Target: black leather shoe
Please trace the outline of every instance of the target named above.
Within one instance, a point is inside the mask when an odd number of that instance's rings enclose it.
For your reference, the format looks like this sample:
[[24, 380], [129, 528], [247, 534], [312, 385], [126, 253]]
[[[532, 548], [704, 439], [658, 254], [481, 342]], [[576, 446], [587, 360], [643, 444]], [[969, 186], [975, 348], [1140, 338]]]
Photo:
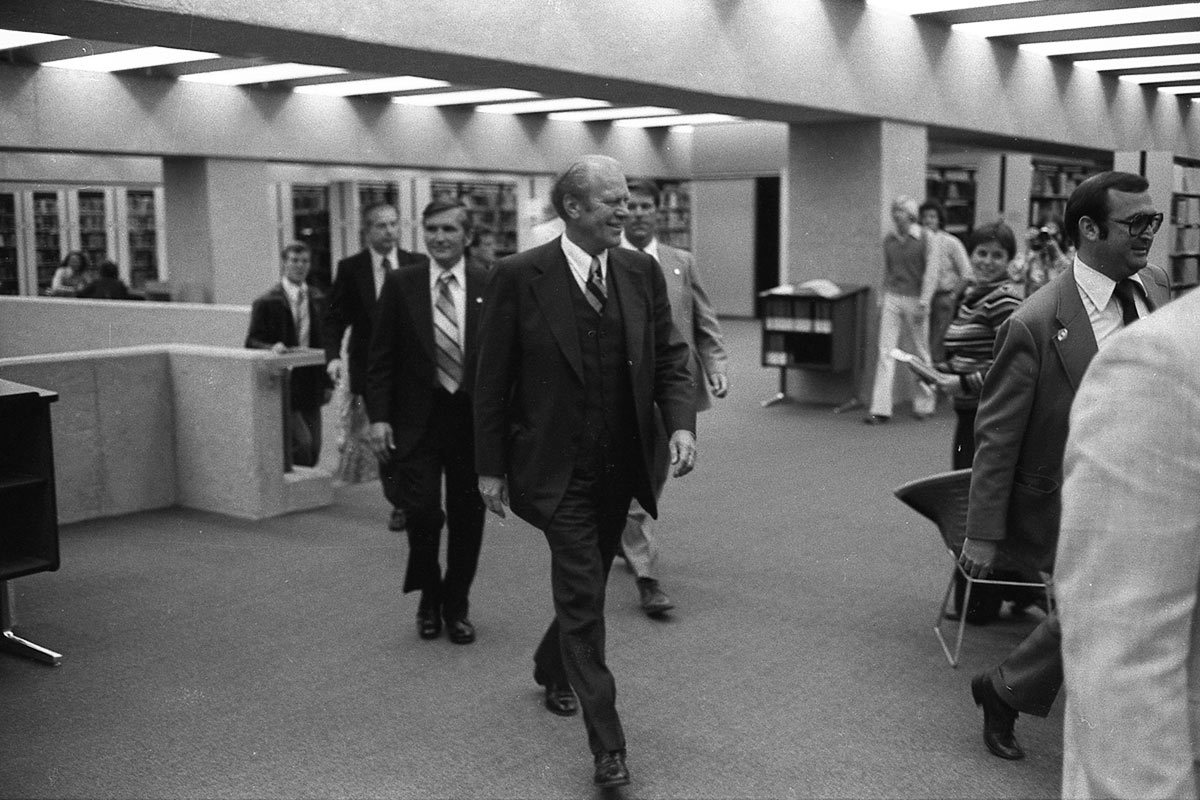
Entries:
[[995, 755], [1006, 760], [1016, 760], [1024, 758], [1024, 752], [1015, 738], [1014, 727], [1019, 713], [1008, 705], [997, 693], [991, 681], [985, 673], [974, 676], [971, 685], [972, 695], [976, 704], [983, 709], [984, 717], [983, 737], [986, 747]]
[[863, 418], [863, 423], [870, 425], [879, 425], [886, 424], [890, 421], [890, 417], [885, 415], [870, 414]]
[[625, 755], [621, 750], [597, 754], [595, 758], [595, 769], [593, 781], [596, 786], [603, 788], [609, 788], [627, 785], [630, 781], [629, 773], [625, 763]]
[[578, 709], [576, 698], [568, 683], [552, 681], [539, 671], [535, 669], [534, 680], [545, 689], [544, 705], [551, 712], [561, 716], [572, 716], [576, 714]]
[[406, 527], [406, 518], [404, 512], [399, 508], [393, 508], [389, 520], [388, 527], [390, 531], [404, 531]]
[[463, 645], [473, 643], [476, 637], [475, 630], [471, 622], [465, 618], [455, 620], [447, 620], [446, 625], [448, 637], [452, 643]]
[[442, 629], [442, 624], [440, 616], [436, 608], [423, 605], [419, 607], [417, 614], [417, 627], [420, 638], [428, 640], [437, 638], [440, 634]]

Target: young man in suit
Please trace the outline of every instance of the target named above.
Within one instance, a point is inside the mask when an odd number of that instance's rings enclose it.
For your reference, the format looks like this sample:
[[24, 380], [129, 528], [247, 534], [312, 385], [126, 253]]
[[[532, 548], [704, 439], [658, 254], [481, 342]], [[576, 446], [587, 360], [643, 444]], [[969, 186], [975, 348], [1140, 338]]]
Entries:
[[[1169, 279], [1163, 270], [1147, 263], [1148, 253], [1163, 216], [1155, 210], [1145, 178], [1125, 172], [1104, 172], [1081, 183], [1068, 200], [1065, 217], [1066, 227], [1079, 250], [1072, 268], [1031, 296], [1002, 324], [997, 337], [994, 362], [985, 379], [976, 420], [976, 453], [972, 468], [966, 539], [959, 561], [972, 576], [987, 574], [994, 566], [1009, 565], [1029, 571], [1052, 572], [1060, 522], [1063, 455], [1072, 400], [1087, 367], [1111, 335], [1170, 299]], [[1046, 717], [1062, 683], [1061, 630], [1054, 609], [1002, 663], [972, 680], [972, 695], [984, 714], [984, 741], [989, 750], [1000, 758], [1019, 759], [1024, 755], [1013, 730], [1019, 712]]]
[[[691, 253], [664, 244], [657, 239], [659, 198], [658, 187], [650, 180], [636, 180], [629, 183], [629, 215], [625, 223], [622, 246], [645, 253], [657, 261], [666, 283], [674, 325], [689, 346], [689, 368], [696, 387], [695, 398], [698, 412], [712, 407], [708, 392], [721, 399], [729, 391], [726, 370], [727, 357], [717, 316], [704, 290]], [[675, 607], [659, 584], [657, 566], [658, 546], [652, 534], [652, 524], [648, 513], [635, 499], [631, 505], [621, 541], [621, 552], [635, 575], [641, 607], [647, 615], [658, 616]], [[660, 430], [652, 478], [656, 498], [660, 499], [670, 468], [665, 434]]]
[[695, 454], [695, 391], [688, 368], [688, 349], [673, 325], [663, 275], [651, 257], [618, 247], [628, 210], [629, 192], [619, 163], [605, 156], [586, 156], [567, 169], [555, 182], [551, 198], [566, 227], [563, 236], [498, 262], [490, 273], [480, 330], [480, 349], [475, 397], [476, 463], [481, 494], [489, 509], [502, 516], [507, 503], [518, 516], [543, 531], [551, 552], [551, 585], [556, 614], [534, 656], [534, 680], [545, 688], [545, 707], [560, 715], [575, 714], [578, 694], [594, 762], [593, 782], [602, 788], [628, 784], [624, 738], [615, 703], [615, 681], [605, 662], [604, 598], [607, 578], [633, 496], [656, 515], [652, 478], [656, 405], [670, 434], [669, 453], [677, 477], [693, 469]]
[[[333, 382], [347, 379], [351, 403], [360, 404], [365, 390], [368, 350], [371, 340], [373, 311], [387, 274], [405, 264], [429, 264], [426, 256], [405, 251], [398, 247], [399, 213], [392, 204], [378, 203], [365, 208], [362, 215], [363, 232], [366, 246], [362, 251], [339, 262], [332, 286], [323, 331], [328, 375]], [[403, 512], [394, 507], [389, 520], [389, 529], [404, 530]], [[347, 350], [348, 368], [341, 359], [342, 339], [347, 327], [351, 329]]]
[[1061, 622], [1066, 697], [1062, 798], [1197, 797], [1198, 752], [1194, 732], [1200, 729], [1200, 355], [1200, 292], [1192, 291], [1116, 337], [1091, 364], [1074, 402], [1066, 448], [1062, 527], [1057, 552], [1056, 594]]
[[[249, 348], [269, 349], [280, 354], [294, 347], [322, 348], [321, 320], [325, 311], [325, 299], [318, 289], [305, 285], [311, 261], [309, 248], [301, 242], [292, 242], [283, 248], [281, 255], [281, 281], [253, 302], [245, 346]], [[324, 371], [318, 366], [292, 369], [290, 384], [291, 412], [290, 424], [292, 460], [295, 465], [309, 467], [315, 466], [319, 458], [322, 437], [321, 408], [330, 399], [331, 385]]]
[[[474, 470], [474, 443], [470, 392], [475, 372], [478, 319], [486, 271], [463, 258], [470, 231], [469, 211], [457, 202], [434, 201], [423, 212], [424, 243], [435, 264], [409, 264], [387, 274], [378, 302], [368, 361], [365, 396], [372, 447], [379, 459], [385, 496], [405, 514], [410, 551], [403, 591], [420, 591], [416, 625], [421, 639], [437, 638], [444, 620], [450, 640], [458, 644], [470, 644], [476, 633], [468, 617], [470, 588], [477, 568], [485, 513]], [[440, 534], [444, 523], [447, 527], [447, 564], [444, 577], [439, 562]], [[446, 488], [445, 513], [440, 502], [443, 476]]]

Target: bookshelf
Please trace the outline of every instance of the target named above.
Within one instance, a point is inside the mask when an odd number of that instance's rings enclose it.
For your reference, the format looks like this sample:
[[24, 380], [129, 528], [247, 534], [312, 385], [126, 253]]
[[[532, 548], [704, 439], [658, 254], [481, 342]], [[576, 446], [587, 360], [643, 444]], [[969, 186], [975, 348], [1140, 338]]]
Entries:
[[866, 286], [839, 286], [836, 293], [824, 294], [802, 287], [778, 287], [759, 294], [762, 314], [762, 366], [778, 368], [780, 372], [780, 389], [778, 395], [762, 404], [769, 405], [786, 400], [786, 373], [788, 369], [801, 369], [825, 372], [857, 372], [860, 367], [860, 354], [865, 335], [866, 310], [868, 293]]
[[1034, 160], [1031, 183], [1028, 224], [1032, 227], [1038, 227], [1051, 218], [1063, 219], [1067, 199], [1078, 185], [1098, 169], [1092, 165], [1072, 164]]
[[692, 246], [690, 195], [690, 184], [685, 181], [658, 180], [660, 201], [658, 213], [657, 239], [666, 245], [690, 251]]
[[331, 258], [331, 235], [329, 186], [296, 184], [291, 189], [292, 210], [292, 228], [295, 239], [307, 245], [310, 250], [310, 270], [307, 282], [327, 290], [332, 275]]
[[20, 293], [20, 263], [17, 239], [18, 234], [17, 213], [18, 206], [16, 192], [0, 192], [0, 295], [15, 295]]
[[132, 289], [143, 289], [148, 282], [160, 281], [158, 242], [157, 204], [154, 189], [129, 189], [126, 194], [126, 226], [127, 230], [129, 282]]
[[59, 543], [49, 404], [57, 400], [58, 394], [0, 379], [0, 514], [6, 522], [0, 530], [0, 650], [56, 665], [62, 661], [59, 654], [22, 639], [13, 632], [13, 593], [9, 580], [43, 571], [53, 571], [59, 568]]
[[64, 254], [62, 221], [63, 197], [59, 191], [34, 191], [32, 195], [32, 215], [34, 234], [33, 264], [36, 278], [36, 294], [44, 294], [49, 292], [53, 276], [58, 267]]
[[1174, 161], [1174, 178], [1169, 221], [1172, 227], [1170, 239], [1169, 270], [1173, 288], [1176, 293], [1181, 293], [1200, 283], [1200, 161], [1176, 157]]
[[962, 239], [973, 230], [975, 215], [976, 182], [974, 169], [954, 167], [931, 167], [927, 169], [926, 186], [926, 198], [939, 202], [945, 211], [944, 230]]

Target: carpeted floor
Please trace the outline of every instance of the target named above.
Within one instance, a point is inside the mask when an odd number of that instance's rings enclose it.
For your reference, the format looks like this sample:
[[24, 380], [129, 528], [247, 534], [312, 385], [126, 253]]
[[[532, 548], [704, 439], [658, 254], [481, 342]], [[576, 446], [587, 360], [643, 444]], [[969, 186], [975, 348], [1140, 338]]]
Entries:
[[[18, 632], [65, 655], [60, 669], [0, 655], [0, 796], [14, 798], [552, 798], [596, 796], [582, 722], [549, 715], [531, 678], [531, 653], [551, 615], [547, 549], [539, 533], [520, 521], [489, 519], [471, 613], [480, 637], [472, 647], [418, 640], [414, 626], [415, 600], [398, 589], [406, 552], [403, 536], [386, 531], [386, 507], [375, 485], [341, 487], [331, 508], [253, 524], [179, 508], [64, 527], [61, 571], [16, 580]], [[733, 355], [731, 396], [702, 417], [698, 472], [667, 486], [661, 525], [663, 584], [679, 608], [661, 622], [640, 614], [632, 575], [615, 567], [608, 600], [609, 661], [618, 683], [634, 784], [608, 796], [656, 798], [1024, 798], [1057, 796], [1061, 755], [1061, 702], [1048, 720], [1021, 717], [1017, 730], [1030, 756], [1023, 762], [1003, 762], [986, 753], [968, 684], [972, 674], [1000, 658], [1034, 623], [1026, 618], [969, 630], [960, 669], [949, 668], [930, 628], [950, 567], [933, 527], [894, 499], [890, 491], [901, 482], [948, 468], [953, 418], [949, 409], [919, 423], [899, 409], [891, 426], [862, 426], [860, 413], [794, 404], [760, 408], [777, 386], [777, 372], [760, 367], [758, 324], [734, 320], [724, 323]]]

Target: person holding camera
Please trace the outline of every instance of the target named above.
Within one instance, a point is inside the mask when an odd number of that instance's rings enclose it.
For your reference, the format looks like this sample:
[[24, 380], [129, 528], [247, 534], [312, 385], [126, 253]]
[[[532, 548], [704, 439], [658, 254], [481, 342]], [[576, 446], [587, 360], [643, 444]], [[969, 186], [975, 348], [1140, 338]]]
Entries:
[[1027, 233], [1026, 252], [1013, 261], [1010, 277], [1024, 284], [1027, 296], [1048, 283], [1071, 266], [1074, 258], [1074, 248], [1065, 242], [1060, 221], [1056, 218], [1043, 219], [1040, 227], [1031, 227]]

